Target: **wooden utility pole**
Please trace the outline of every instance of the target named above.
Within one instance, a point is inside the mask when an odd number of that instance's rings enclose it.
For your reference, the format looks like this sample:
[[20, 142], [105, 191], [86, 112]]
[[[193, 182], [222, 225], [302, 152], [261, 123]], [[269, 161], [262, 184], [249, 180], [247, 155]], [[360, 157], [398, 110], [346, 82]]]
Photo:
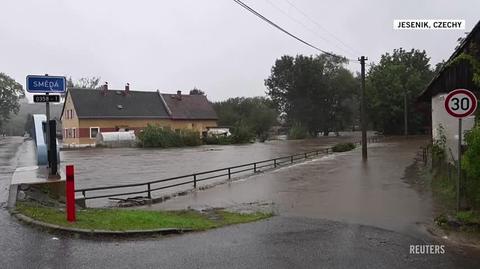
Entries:
[[362, 143], [362, 160], [366, 161], [367, 159], [367, 136], [366, 131], [367, 127], [366, 118], [365, 112], [366, 114], [366, 107], [365, 109], [366, 104], [365, 97], [365, 61], [369, 59], [362, 55], [359, 59], [361, 66], [361, 88], [362, 86], [361, 93], [361, 121]]
[[406, 138], [408, 135], [408, 118], [407, 101], [407, 92], [405, 89], [404, 94], [404, 134]]

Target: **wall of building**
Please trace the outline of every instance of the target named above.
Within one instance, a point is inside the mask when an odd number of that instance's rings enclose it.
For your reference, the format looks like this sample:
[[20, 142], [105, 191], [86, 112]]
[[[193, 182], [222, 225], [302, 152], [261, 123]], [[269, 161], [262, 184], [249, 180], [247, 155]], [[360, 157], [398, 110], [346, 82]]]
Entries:
[[[79, 120], [75, 111], [73, 103], [70, 95], [68, 95], [65, 101], [63, 113], [61, 116], [62, 125], [63, 143], [66, 144], [79, 144], [79, 132], [78, 128], [79, 124]], [[70, 129], [70, 133], [75, 134], [75, 138], [66, 135]], [[71, 116], [73, 117], [67, 117], [67, 111], [72, 111]]]
[[[458, 119], [451, 116], [446, 112], [444, 105], [445, 98], [448, 94], [439, 94], [431, 98], [432, 106], [432, 135], [434, 140], [439, 139], [439, 125], [443, 126], [446, 139], [446, 149], [447, 159], [450, 161], [457, 160], [458, 152], [457, 150], [458, 146]], [[474, 116], [469, 116], [469, 117], [462, 119], [462, 130], [464, 135], [464, 132], [472, 129], [474, 125]], [[464, 137], [462, 134], [462, 140], [464, 145]]]

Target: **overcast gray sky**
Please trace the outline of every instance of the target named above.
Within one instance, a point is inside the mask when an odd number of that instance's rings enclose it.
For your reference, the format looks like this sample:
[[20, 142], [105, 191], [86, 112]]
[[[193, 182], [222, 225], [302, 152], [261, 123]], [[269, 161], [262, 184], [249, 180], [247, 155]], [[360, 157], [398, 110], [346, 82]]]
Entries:
[[[220, 100], [235, 96], [252, 96], [263, 95], [266, 89], [263, 83], [276, 59], [285, 54], [316, 54], [314, 50], [284, 34], [249, 13], [231, 0], [178, 0], [174, 1], [120, 0], [2, 0], [0, 22], [0, 70], [24, 85], [26, 74], [46, 74], [71, 76], [75, 79], [87, 76], [99, 76], [113, 88], [122, 88], [127, 81], [133, 90], [160, 90], [165, 92], [186, 91], [195, 86], [205, 91], [211, 100]], [[384, 0], [358, 1], [337, 0], [333, 1], [295, 0], [243, 0], [247, 4], [291, 32], [320, 48], [350, 57], [367, 56], [370, 62], [378, 62], [380, 55], [399, 47], [425, 49], [431, 58], [432, 64], [449, 57], [457, 43], [456, 39], [472, 28], [479, 19], [480, 0], [416, 0], [388, 1]], [[466, 30], [450, 30], [406, 31], [392, 30], [393, 19], [466, 19]], [[359, 64], [353, 61], [348, 68], [353, 71], [359, 70]], [[351, 48], [346, 48], [338, 39]]]

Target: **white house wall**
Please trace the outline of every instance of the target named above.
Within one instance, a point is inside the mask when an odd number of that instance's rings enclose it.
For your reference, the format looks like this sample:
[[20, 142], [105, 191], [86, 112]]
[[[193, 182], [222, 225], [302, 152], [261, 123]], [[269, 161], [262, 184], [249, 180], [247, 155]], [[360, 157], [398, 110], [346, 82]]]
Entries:
[[[458, 148], [458, 119], [451, 116], [446, 112], [444, 105], [444, 101], [447, 94], [438, 94], [432, 98], [432, 135], [434, 140], [439, 139], [439, 134], [438, 129], [441, 123], [442, 127], [443, 126], [446, 138], [446, 152], [448, 161], [456, 160], [458, 155], [457, 146]], [[474, 116], [470, 116], [462, 120], [462, 131], [464, 132], [473, 128], [474, 124]], [[464, 143], [464, 137], [462, 136], [463, 145]], [[452, 159], [452, 155], [454, 156]]]

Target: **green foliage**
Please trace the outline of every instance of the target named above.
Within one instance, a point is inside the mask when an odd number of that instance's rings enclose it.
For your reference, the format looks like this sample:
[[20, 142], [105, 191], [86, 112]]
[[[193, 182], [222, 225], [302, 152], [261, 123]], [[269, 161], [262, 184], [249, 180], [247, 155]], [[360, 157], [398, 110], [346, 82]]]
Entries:
[[359, 84], [350, 71], [344, 67], [346, 60], [333, 57], [324, 54], [317, 56], [309, 56], [297, 55], [296, 57], [284, 56], [277, 60], [271, 70], [270, 76], [264, 81], [268, 90], [268, 94], [277, 108], [284, 116], [289, 124], [298, 123], [305, 127], [312, 136], [316, 136], [320, 132], [327, 134], [331, 131], [338, 131], [352, 125], [354, 112], [356, 111], [357, 102], [355, 96], [355, 91], [359, 89]]
[[[217, 102], [213, 104], [215, 110], [219, 118], [218, 124], [221, 126], [237, 126], [234, 129], [241, 125], [243, 129], [248, 129], [252, 133], [247, 137], [258, 137], [263, 143], [268, 137], [268, 132], [273, 125], [277, 123], [277, 118], [278, 114], [271, 101], [263, 97], [255, 97], [251, 98], [231, 98], [221, 102]], [[240, 133], [237, 135], [246, 135]]]
[[287, 138], [293, 140], [300, 139], [304, 139], [310, 136], [309, 135], [307, 128], [303, 127], [300, 123], [295, 123], [289, 130], [287, 137]]
[[245, 124], [241, 123], [238, 123], [231, 131], [232, 134], [231, 139], [232, 143], [236, 144], [240, 144], [249, 143], [253, 141], [255, 137], [255, 136], [251, 128]]
[[142, 147], [158, 147], [165, 148], [172, 147], [195, 146], [202, 144], [199, 133], [194, 131], [188, 130], [181, 130], [177, 132], [170, 129], [158, 126], [148, 125], [138, 136], [140, 143], [138, 144]]
[[458, 64], [461, 62], [467, 62], [472, 68], [472, 81], [473, 81], [475, 85], [480, 87], [480, 60], [476, 57], [474, 56], [476, 52], [476, 49], [473, 49], [473, 53], [471, 54], [463, 52], [456, 57], [450, 61], [448, 62], [447, 66], [450, 66]]
[[211, 145], [224, 145], [233, 144], [232, 136], [208, 136], [203, 138], [203, 142], [206, 144]]
[[25, 95], [22, 85], [18, 83], [13, 79], [3, 73], [0, 73], [0, 131], [2, 130], [6, 122], [10, 119], [11, 113], [17, 114], [19, 110], [19, 99]]
[[349, 151], [355, 149], [356, 145], [353, 143], [338, 143], [332, 147], [332, 151], [335, 152], [344, 152]]
[[439, 124], [437, 130], [437, 137], [435, 138], [434, 139], [432, 147], [432, 151], [433, 161], [436, 163], [440, 163], [446, 160], [446, 138], [445, 131], [443, 125]]
[[467, 149], [463, 155], [462, 160], [462, 167], [466, 173], [465, 187], [467, 200], [474, 206], [476, 207], [480, 206], [480, 125], [477, 125], [465, 135], [465, 139], [467, 144]]
[[429, 59], [425, 51], [414, 50], [406, 51], [403, 49], [395, 49], [392, 54], [388, 53], [382, 55], [379, 63], [371, 65], [367, 75], [366, 85], [367, 97], [367, 111], [375, 129], [386, 134], [401, 134], [404, 130], [404, 97], [406, 93], [407, 99], [408, 127], [410, 133], [419, 133], [423, 131], [423, 126], [427, 125], [427, 118], [417, 111], [416, 97], [422, 92], [433, 77], [433, 72], [430, 68]]
[[462, 222], [468, 224], [474, 224], [472, 223], [479, 224], [480, 222], [480, 213], [473, 211], [469, 210], [471, 211], [461, 211], [457, 213], [457, 219]]
[[263, 213], [259, 212], [244, 214], [228, 212], [220, 210], [216, 210], [206, 213], [200, 213], [196, 211], [164, 211], [142, 210], [110, 209], [91, 209], [79, 210], [77, 213], [77, 220], [73, 223], [67, 222], [64, 211], [49, 207], [41, 206], [33, 203], [19, 202], [16, 209], [21, 213], [36, 220], [65, 227], [114, 231], [139, 230], [145, 230], [165, 228], [187, 228], [197, 230], [202, 230], [214, 228], [232, 224], [251, 222], [271, 217], [272, 213]]

